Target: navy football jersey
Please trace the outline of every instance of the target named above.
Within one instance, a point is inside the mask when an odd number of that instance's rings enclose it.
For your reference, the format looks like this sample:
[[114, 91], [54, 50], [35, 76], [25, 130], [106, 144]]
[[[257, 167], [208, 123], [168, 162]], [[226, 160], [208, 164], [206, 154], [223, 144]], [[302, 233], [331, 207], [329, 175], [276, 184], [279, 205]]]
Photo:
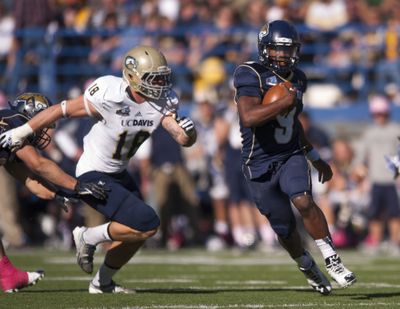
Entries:
[[[0, 110], [0, 133], [4, 132], [4, 131], [12, 129], [22, 125], [28, 121], [26, 117], [14, 110], [4, 109], [6, 110]], [[0, 165], [3, 165], [7, 163], [12, 162], [16, 159], [15, 153], [11, 152], [8, 148], [4, 148], [0, 145]]]
[[[266, 173], [273, 162], [281, 162], [287, 159], [291, 155], [300, 151], [299, 136], [300, 125], [297, 117], [303, 108], [302, 98], [307, 86], [307, 80], [305, 75], [300, 69], [295, 69], [289, 79], [297, 90], [297, 101], [295, 107], [285, 116], [278, 115], [276, 118], [267, 122], [261, 126], [248, 128], [245, 127], [240, 123], [241, 134], [242, 138], [242, 160], [245, 174], [251, 179], [255, 179]], [[264, 66], [256, 62], [246, 62], [236, 68], [234, 75], [234, 86], [236, 90], [235, 101], [237, 102], [240, 96], [258, 97], [262, 99], [267, 90], [279, 83], [284, 81]]]

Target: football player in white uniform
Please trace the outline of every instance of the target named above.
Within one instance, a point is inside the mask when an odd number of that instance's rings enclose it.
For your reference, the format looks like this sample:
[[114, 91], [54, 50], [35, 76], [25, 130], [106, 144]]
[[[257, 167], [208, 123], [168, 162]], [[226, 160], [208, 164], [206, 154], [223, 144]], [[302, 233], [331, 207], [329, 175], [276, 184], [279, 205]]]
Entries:
[[113, 241], [103, 263], [89, 285], [89, 293], [131, 293], [135, 291], [121, 287], [112, 280], [113, 275], [124, 265], [125, 265], [149, 237], [153, 236], [157, 231], [160, 221], [154, 210], [144, 202], [135, 183], [126, 170], [127, 164], [139, 147], [160, 124], [166, 129], [177, 142], [183, 146], [191, 146], [196, 140], [197, 134], [191, 119], [177, 117], [178, 99], [171, 87], [171, 71], [163, 54], [156, 49], [148, 46], [139, 46], [132, 49], [125, 55], [123, 63], [123, 77], [105, 76], [96, 79], [86, 90], [83, 96], [54, 105], [30, 120], [27, 124], [6, 132], [0, 136], [0, 144], [11, 148], [19, 146], [27, 136], [40, 129], [48, 126], [63, 117], [80, 117], [91, 116], [99, 119], [84, 139], [84, 151], [77, 165], [76, 175], [80, 181], [90, 182], [94, 180], [104, 182], [111, 190], [105, 203], [91, 198], [84, 199], [88, 204], [106, 216], [111, 222], [91, 228], [83, 227], [76, 227], [73, 232], [75, 244], [77, 248], [77, 262], [85, 272], [92, 273], [94, 251], [99, 243]]

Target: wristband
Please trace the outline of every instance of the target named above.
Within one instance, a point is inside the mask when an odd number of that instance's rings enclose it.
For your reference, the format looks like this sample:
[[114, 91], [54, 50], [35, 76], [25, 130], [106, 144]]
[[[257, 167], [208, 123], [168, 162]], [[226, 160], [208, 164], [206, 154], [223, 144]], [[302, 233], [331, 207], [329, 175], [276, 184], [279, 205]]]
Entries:
[[19, 140], [21, 140], [25, 139], [25, 138], [35, 132], [33, 130], [31, 127], [28, 123], [25, 123], [25, 124], [15, 129], [14, 133], [15, 137]]
[[316, 161], [320, 159], [320, 156], [317, 150], [313, 149], [312, 149], [308, 152], [307, 152], [305, 156], [306, 156], [307, 160], [311, 161], [312, 162]]
[[63, 118], [67, 118], [68, 117], [67, 112], [67, 100], [65, 100], [60, 103], [62, 112]]

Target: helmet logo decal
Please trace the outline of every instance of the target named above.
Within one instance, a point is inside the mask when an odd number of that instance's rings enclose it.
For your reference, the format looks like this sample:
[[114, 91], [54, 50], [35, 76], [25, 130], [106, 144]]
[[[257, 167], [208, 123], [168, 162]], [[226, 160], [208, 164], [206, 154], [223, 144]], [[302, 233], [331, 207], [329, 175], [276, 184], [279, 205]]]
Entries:
[[26, 105], [31, 107], [32, 108], [34, 107], [34, 103], [35, 101], [33, 96], [32, 96], [26, 99]]
[[133, 70], [131, 69], [136, 69], [138, 65], [138, 61], [133, 57], [131, 56], [127, 56], [125, 59], [125, 65], [127, 68]]
[[259, 32], [259, 36], [258, 37], [260, 41], [263, 37], [267, 36], [269, 31], [268, 32], [268, 27], [265, 28], [267, 29], [263, 29]]

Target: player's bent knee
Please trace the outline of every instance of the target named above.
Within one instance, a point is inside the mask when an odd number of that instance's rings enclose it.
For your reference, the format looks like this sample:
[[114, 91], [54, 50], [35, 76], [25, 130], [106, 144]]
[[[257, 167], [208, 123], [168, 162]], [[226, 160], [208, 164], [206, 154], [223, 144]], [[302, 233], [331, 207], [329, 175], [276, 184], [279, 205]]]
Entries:
[[143, 232], [143, 236], [145, 239], [149, 238], [153, 236], [157, 233], [158, 228], [156, 228], [154, 229], [149, 231]]
[[308, 195], [302, 195], [300, 196], [294, 197], [292, 200], [292, 202], [298, 211], [303, 215], [305, 215], [311, 212], [316, 205], [315, 204], [313, 201], [312, 197]]
[[155, 235], [157, 231], [157, 228], [147, 231], [140, 231], [133, 229], [130, 228], [127, 234], [126, 234], [128, 239], [132, 241], [144, 241], [151, 237]]
[[273, 227], [274, 230], [278, 237], [282, 239], [288, 239], [292, 233], [295, 228], [295, 224], [288, 224], [288, 225], [276, 227], [275, 228]]

